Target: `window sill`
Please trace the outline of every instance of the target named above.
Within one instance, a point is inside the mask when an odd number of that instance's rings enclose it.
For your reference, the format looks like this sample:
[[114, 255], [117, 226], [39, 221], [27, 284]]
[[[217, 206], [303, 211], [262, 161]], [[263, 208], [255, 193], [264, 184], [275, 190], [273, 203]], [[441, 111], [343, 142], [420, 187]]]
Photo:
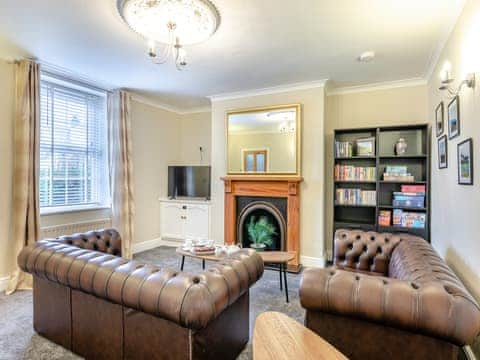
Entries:
[[40, 209], [40, 216], [58, 215], [60, 214], [80, 212], [86, 211], [105, 210], [111, 209], [111, 206], [101, 205], [94, 204], [96, 205], [90, 205], [70, 206], [56, 207], [46, 208]]

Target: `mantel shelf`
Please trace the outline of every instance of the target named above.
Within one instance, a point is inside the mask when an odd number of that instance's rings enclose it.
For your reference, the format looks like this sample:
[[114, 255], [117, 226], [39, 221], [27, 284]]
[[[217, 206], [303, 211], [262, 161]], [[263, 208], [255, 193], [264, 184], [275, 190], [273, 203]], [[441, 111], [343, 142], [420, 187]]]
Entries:
[[299, 183], [303, 181], [303, 177], [296, 176], [280, 175], [228, 175], [220, 178], [224, 181], [230, 181], [261, 182], [259, 181], [268, 182], [292, 182]]

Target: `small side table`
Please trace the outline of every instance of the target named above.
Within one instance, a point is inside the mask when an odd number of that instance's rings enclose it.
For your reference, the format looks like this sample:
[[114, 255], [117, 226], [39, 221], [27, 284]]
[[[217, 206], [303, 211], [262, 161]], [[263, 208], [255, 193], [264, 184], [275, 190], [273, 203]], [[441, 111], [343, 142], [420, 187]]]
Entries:
[[219, 256], [212, 254], [213, 255], [208, 255], [194, 254], [189, 251], [183, 250], [181, 246], [176, 249], [176, 253], [181, 256], [182, 256], [181, 265], [181, 271], [183, 271], [185, 259], [185, 257], [189, 257], [199, 259], [203, 260], [202, 261], [202, 269], [205, 269], [205, 262], [206, 260], [211, 261], [219, 261], [225, 258], [224, 254]]
[[[295, 256], [293, 253], [281, 251], [265, 251], [263, 252], [258, 252], [262, 259], [265, 264], [269, 264], [278, 265], [279, 269], [280, 281], [280, 290], [283, 291], [283, 287], [282, 283], [284, 283], [285, 288], [286, 300], [287, 304], [289, 301], [288, 293], [287, 272], [287, 265], [289, 261], [293, 260]], [[283, 275], [283, 281], [281, 280]]]
[[349, 360], [334, 347], [315, 333], [298, 322], [281, 313], [275, 312], [264, 312], [256, 318], [253, 336], [253, 360], [284, 360], [299, 359], [312, 360], [316, 359], [343, 360]]

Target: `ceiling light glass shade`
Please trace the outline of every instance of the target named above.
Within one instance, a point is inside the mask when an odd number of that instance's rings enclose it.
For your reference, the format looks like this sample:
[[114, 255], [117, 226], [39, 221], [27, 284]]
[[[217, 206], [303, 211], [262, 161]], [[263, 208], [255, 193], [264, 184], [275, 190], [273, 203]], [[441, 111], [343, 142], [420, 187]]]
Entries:
[[117, 5], [119, 12], [123, 18], [131, 28], [149, 40], [153, 40], [157, 42], [170, 45], [172, 42], [172, 35], [176, 39], [183, 45], [189, 45], [203, 42], [213, 35], [217, 29], [220, 23], [220, 17], [218, 12], [214, 5], [208, 0], [118, 0]]

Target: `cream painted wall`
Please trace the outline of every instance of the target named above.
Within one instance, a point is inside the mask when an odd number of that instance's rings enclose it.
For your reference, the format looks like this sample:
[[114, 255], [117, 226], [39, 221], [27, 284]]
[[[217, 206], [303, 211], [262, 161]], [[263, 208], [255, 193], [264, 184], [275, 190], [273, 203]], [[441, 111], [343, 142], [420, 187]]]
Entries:
[[333, 210], [331, 204], [333, 204], [333, 135], [335, 129], [393, 125], [402, 124], [427, 123], [429, 118], [427, 112], [427, 85], [421, 86], [396, 88], [385, 90], [369, 91], [328, 96], [326, 98], [325, 133], [325, 200], [325, 235], [326, 247], [330, 255], [332, 250], [333, 228]]
[[267, 165], [269, 171], [283, 173], [292, 172], [296, 172], [296, 133], [265, 133], [261, 134], [230, 134], [228, 142], [228, 164], [230, 172], [242, 172], [243, 155], [242, 150], [254, 150], [265, 149], [268, 151], [267, 156]]
[[15, 80], [14, 65], [0, 59], [0, 94], [0, 126], [2, 130], [0, 132], [0, 166], [1, 170], [0, 183], [0, 280], [4, 277], [8, 276], [13, 267], [16, 255], [12, 253], [13, 244], [11, 242], [11, 228], [12, 216], [11, 212], [13, 183], [12, 184], [13, 172], [13, 140], [14, 134], [13, 130], [14, 116], [14, 98]]
[[135, 202], [136, 213], [135, 218], [135, 243], [157, 239], [160, 235], [159, 204], [158, 197], [167, 197], [168, 165], [181, 163], [181, 137], [182, 127], [181, 120], [179, 115], [156, 107], [133, 101], [132, 106], [132, 127], [134, 180]]
[[[181, 129], [181, 162], [188, 165], [211, 165], [211, 112], [203, 112], [201, 113], [197, 113], [180, 115]], [[201, 158], [199, 149], [201, 146], [203, 150], [203, 156]]]
[[305, 262], [306, 257], [321, 258], [324, 252], [323, 242], [324, 228], [324, 149], [323, 138], [324, 116], [324, 88], [313, 89], [250, 97], [230, 100], [212, 102], [212, 233], [213, 239], [217, 242], [224, 242], [224, 185], [220, 178], [226, 175], [226, 150], [225, 117], [227, 111], [244, 108], [297, 103], [302, 104], [303, 118], [303, 129], [309, 129], [304, 132], [302, 142], [303, 151], [302, 174], [305, 180], [301, 185], [301, 254]]
[[[446, 259], [475, 297], [480, 301], [480, 246], [479, 235], [480, 191], [480, 86], [477, 80], [477, 85], [475, 89], [464, 88], [460, 95], [460, 122], [461, 132], [459, 137], [448, 141], [448, 169], [438, 170], [437, 144], [436, 137], [432, 141], [433, 154], [432, 163], [432, 241], [434, 246]], [[475, 72], [478, 80], [480, 76], [480, 50], [479, 46], [480, 32], [480, 2], [476, 0], [468, 0], [460, 18], [445, 47], [442, 52], [428, 85], [428, 102], [429, 118], [434, 127], [434, 109], [440, 101], [444, 101], [447, 107], [449, 100], [446, 93], [438, 90], [440, 73], [446, 61], [450, 62], [452, 66], [452, 75], [456, 80], [453, 85], [457, 86], [466, 73]], [[473, 139], [474, 153], [474, 186], [457, 186], [457, 144], [470, 137]], [[480, 338], [475, 347], [477, 356], [480, 356]]]

